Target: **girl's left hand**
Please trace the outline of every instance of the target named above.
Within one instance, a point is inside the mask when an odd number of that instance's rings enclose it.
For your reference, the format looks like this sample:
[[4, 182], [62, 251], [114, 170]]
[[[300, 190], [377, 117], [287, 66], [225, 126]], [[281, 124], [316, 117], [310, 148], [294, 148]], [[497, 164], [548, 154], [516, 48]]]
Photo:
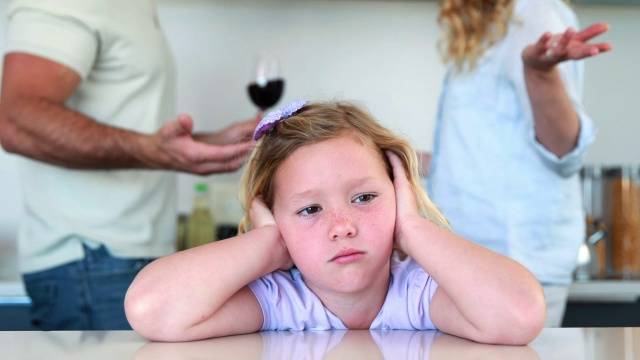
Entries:
[[542, 35], [536, 43], [528, 46], [523, 50], [522, 57], [525, 66], [539, 70], [549, 70], [559, 63], [568, 60], [578, 60], [594, 56], [603, 52], [611, 51], [612, 47], [609, 43], [588, 43], [588, 41], [608, 31], [609, 25], [605, 23], [597, 23], [588, 27], [581, 31], [577, 31], [572, 28], [567, 29], [563, 34], [552, 34], [548, 32]]
[[404, 165], [397, 155], [387, 150], [386, 154], [391, 164], [394, 178], [393, 182], [396, 196], [396, 216], [394, 240], [394, 246], [395, 248], [406, 252], [403, 241], [406, 235], [406, 230], [410, 221], [417, 219], [421, 219], [414, 192], [408, 179]]

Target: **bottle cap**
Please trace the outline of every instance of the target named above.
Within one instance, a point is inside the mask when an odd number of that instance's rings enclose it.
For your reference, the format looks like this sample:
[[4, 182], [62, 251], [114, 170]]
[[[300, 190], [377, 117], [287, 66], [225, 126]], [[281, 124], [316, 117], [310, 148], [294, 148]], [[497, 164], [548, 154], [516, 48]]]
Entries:
[[197, 183], [195, 186], [196, 193], [197, 192], [207, 192], [208, 190], [208, 185], [205, 183]]

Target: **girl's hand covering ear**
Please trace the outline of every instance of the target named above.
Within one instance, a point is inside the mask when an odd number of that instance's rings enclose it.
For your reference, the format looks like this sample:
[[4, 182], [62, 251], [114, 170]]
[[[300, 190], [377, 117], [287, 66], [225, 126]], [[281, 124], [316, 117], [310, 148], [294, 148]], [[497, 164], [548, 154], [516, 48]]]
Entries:
[[387, 151], [386, 153], [392, 166], [394, 180], [393, 180], [396, 198], [396, 217], [394, 243], [394, 247], [405, 252], [402, 241], [406, 234], [409, 222], [414, 219], [421, 219], [414, 192], [408, 179], [406, 171], [400, 158], [394, 153]]

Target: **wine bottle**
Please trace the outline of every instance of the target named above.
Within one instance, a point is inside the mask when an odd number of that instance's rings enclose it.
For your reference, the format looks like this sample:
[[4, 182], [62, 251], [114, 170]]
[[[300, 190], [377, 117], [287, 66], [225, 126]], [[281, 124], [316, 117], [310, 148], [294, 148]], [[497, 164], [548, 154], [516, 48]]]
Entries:
[[216, 237], [216, 231], [214, 219], [212, 215], [209, 193], [207, 184], [203, 183], [197, 183], [195, 187], [194, 203], [193, 208], [188, 220], [186, 247], [191, 248], [209, 243], [217, 240]]

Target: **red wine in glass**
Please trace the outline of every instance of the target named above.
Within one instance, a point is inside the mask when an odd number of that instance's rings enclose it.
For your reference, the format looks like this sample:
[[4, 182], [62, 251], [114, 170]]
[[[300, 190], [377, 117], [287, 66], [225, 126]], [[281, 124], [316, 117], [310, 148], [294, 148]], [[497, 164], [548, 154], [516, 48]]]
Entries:
[[248, 89], [249, 95], [253, 103], [262, 111], [264, 111], [277, 103], [281, 97], [284, 89], [284, 81], [281, 77], [276, 79], [268, 80], [263, 85], [256, 82], [249, 84]]
[[283, 93], [284, 87], [284, 81], [279, 72], [279, 63], [277, 58], [271, 54], [267, 53], [261, 53], [256, 57], [250, 81], [248, 87], [248, 92], [251, 100], [260, 110], [259, 116], [267, 109], [275, 105], [280, 99]]

